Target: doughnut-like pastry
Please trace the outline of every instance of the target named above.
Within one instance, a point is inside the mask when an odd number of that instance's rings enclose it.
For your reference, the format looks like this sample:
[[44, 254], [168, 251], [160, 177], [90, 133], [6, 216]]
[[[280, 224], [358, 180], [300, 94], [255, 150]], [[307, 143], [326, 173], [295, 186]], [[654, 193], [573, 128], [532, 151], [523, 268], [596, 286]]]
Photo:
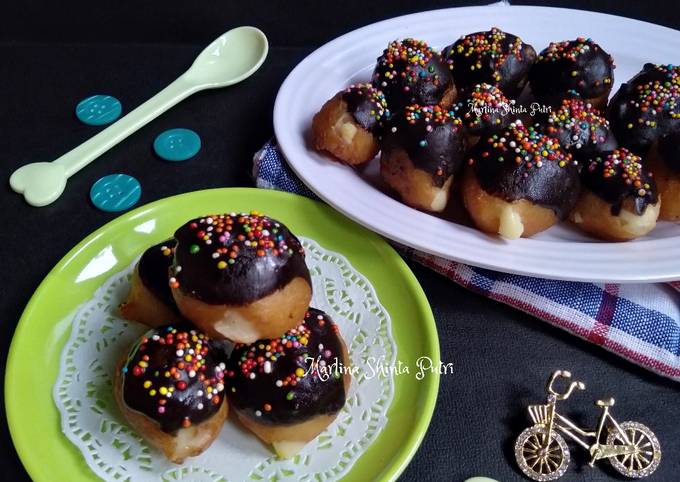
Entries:
[[447, 204], [454, 175], [458, 172], [464, 163], [464, 153], [466, 149], [466, 142], [461, 121], [454, 113], [438, 105], [428, 106], [411, 105], [404, 110], [384, 139], [380, 160], [380, 169], [383, 180], [399, 194], [404, 203], [417, 209], [434, 212], [441, 212]]
[[410, 104], [418, 104], [422, 105], [441, 104], [447, 107], [451, 106], [456, 99], [457, 93], [450, 70], [450, 66], [442, 60], [439, 53], [422, 41], [411, 38], [392, 41], [377, 60], [372, 79], [373, 85], [384, 93], [389, 107], [392, 113], [398, 112]]
[[594, 158], [582, 172], [582, 195], [570, 215], [570, 220], [582, 230], [604, 240], [617, 241], [626, 241], [643, 236], [653, 229], [656, 225], [661, 203], [659, 198], [655, 181], [652, 174], [644, 169], [641, 158], [625, 148], [621, 148]]
[[609, 123], [593, 105], [577, 97], [564, 98], [559, 108], [550, 112], [547, 118], [545, 131], [550, 136], [558, 139], [563, 148], [579, 161], [590, 159], [602, 153], [614, 150], [617, 146], [617, 142], [610, 128]]
[[519, 121], [514, 121], [508, 128], [480, 141], [469, 153], [469, 166], [463, 179], [462, 192], [464, 205], [478, 228], [484, 232], [498, 234], [507, 239], [531, 236], [548, 228], [567, 216], [578, 199], [580, 185], [577, 164], [561, 147], [557, 140], [540, 133], [532, 127], [527, 128]]
[[576, 39], [558, 42], [551, 42], [547, 48], [540, 52], [529, 74], [529, 78], [532, 91], [537, 100], [557, 107], [561, 100], [567, 96], [570, 91], [575, 91], [588, 103], [599, 109], [605, 109], [614, 80], [613, 71], [615, 67], [612, 57], [590, 38], [580, 37]]
[[190, 220], [176, 231], [177, 246], [169, 284], [180, 312], [206, 334], [216, 339], [226, 339], [236, 342], [250, 343], [262, 338], [273, 337], [295, 326], [303, 316], [311, 300], [312, 288], [302, 245], [283, 223], [254, 211], [246, 213], [214, 214]]
[[485, 83], [497, 86], [506, 95], [512, 98], [516, 98], [520, 95], [526, 84], [529, 71], [536, 57], [536, 52], [532, 46], [525, 43], [518, 37], [495, 27], [488, 31], [472, 33], [463, 36], [454, 43], [443, 50], [443, 58], [453, 66], [453, 76], [457, 88], [463, 92], [471, 90], [478, 84]]
[[338, 160], [350, 165], [361, 165], [373, 159], [379, 151], [379, 141], [384, 124], [391, 116], [383, 93], [370, 84], [356, 84], [337, 94], [323, 105], [320, 111], [314, 116], [312, 124], [312, 141], [316, 150], [329, 152]]
[[467, 97], [453, 108], [462, 121], [469, 147], [477, 143], [480, 137], [486, 137], [496, 131], [506, 128], [513, 121], [511, 110], [516, 100], [508, 100], [498, 87], [490, 84], [483, 83], [476, 85], [467, 92]]
[[225, 364], [217, 361], [212, 351], [210, 339], [188, 324], [180, 324], [155, 328], [146, 333], [134, 345], [129, 353], [124, 354], [117, 367], [114, 377], [114, 396], [123, 416], [136, 432], [152, 445], [162, 451], [170, 461], [181, 464], [187, 457], [198, 455], [208, 448], [217, 436], [228, 414], [228, 407], [224, 394], [224, 376]]
[[334, 420], [344, 405], [351, 381], [350, 358], [337, 326], [326, 313], [310, 307], [297, 327], [273, 339], [260, 340], [250, 345], [236, 344], [228, 361], [226, 381], [231, 407], [243, 425], [254, 433], [267, 444], [271, 444], [280, 457], [287, 458], [294, 455], [319, 434]]
[[644, 65], [643, 70], [621, 86], [610, 102], [608, 117], [611, 123], [613, 131], [620, 143], [626, 147], [644, 156], [658, 139], [663, 135], [680, 129], [680, 66], [668, 65], [657, 65], [649, 63]]
[[654, 173], [654, 178], [656, 182], [659, 196], [663, 201], [660, 208], [659, 219], [674, 222], [680, 221], [680, 131], [661, 136], [654, 144], [647, 157], [648, 168]]
[[126, 300], [119, 309], [124, 318], [144, 324], [151, 327], [155, 327], [170, 323], [175, 323], [182, 320], [168, 284], [168, 271], [172, 264], [175, 246], [175, 239], [169, 239], [146, 250], [141, 257], [135, 268], [132, 276], [130, 292]]

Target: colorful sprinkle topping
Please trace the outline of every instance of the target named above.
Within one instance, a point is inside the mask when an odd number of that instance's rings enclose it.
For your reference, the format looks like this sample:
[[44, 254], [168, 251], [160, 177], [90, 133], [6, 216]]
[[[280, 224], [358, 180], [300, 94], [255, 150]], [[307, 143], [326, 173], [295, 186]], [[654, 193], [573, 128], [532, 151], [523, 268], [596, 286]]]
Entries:
[[167, 257], [171, 257], [174, 254], [175, 246], [169, 247], [166, 245], [160, 245], [160, 250], [163, 256]]
[[474, 85], [467, 100], [467, 105], [459, 105], [458, 110], [465, 110], [463, 118], [468, 128], [473, 128], [489, 122], [498, 125], [502, 125], [502, 116], [507, 114], [510, 110], [510, 106], [516, 102], [507, 99], [498, 87], [485, 83]]
[[190, 426], [196, 417], [198, 422], [205, 419], [210, 413], [203, 413], [207, 406], [219, 406], [224, 388], [224, 363], [212, 364], [210, 360], [210, 338], [194, 329], [185, 329], [169, 326], [151, 331], [145, 335], [135, 347], [122, 371], [124, 375], [124, 396], [126, 403], [159, 421], [162, 429], [168, 431]]
[[351, 84], [345, 91], [345, 94], [351, 94], [363, 97], [369, 101], [371, 106], [370, 115], [377, 121], [387, 120], [392, 116], [388, 108], [386, 98], [382, 91], [376, 88], [370, 83]]
[[[473, 56], [477, 58], [477, 62], [470, 65], [470, 70], [478, 70], [482, 68], [483, 57], [489, 57], [493, 59], [496, 66], [500, 67], [511, 54], [521, 60], [522, 42], [520, 38], [515, 38], [511, 43], [506, 42], [507, 34], [498, 28], [494, 26], [489, 32], [480, 32], [463, 36], [450, 48], [449, 57], [454, 53], [468, 57]], [[497, 69], [494, 73], [494, 80], [498, 82], [502, 79], [500, 73]]]
[[603, 131], [600, 127], [609, 128], [609, 122], [599, 114], [599, 113], [590, 103], [586, 103], [582, 100], [578, 98], [564, 99], [559, 109], [551, 112], [548, 118], [548, 125], [546, 130], [548, 134], [553, 136], [557, 135], [558, 131], [570, 131], [574, 142], [573, 147], [579, 149], [583, 147], [581, 141], [585, 136], [581, 135], [585, 132], [589, 133], [587, 138], [594, 144], [604, 143], [606, 139], [603, 135]]
[[376, 104], [376, 109], [375, 116], [379, 118], [387, 111], [388, 111], [387, 104], [384, 94], [380, 90], [375, 88], [371, 83], [361, 83], [359, 84], [351, 84], [346, 90], [347, 93], [352, 92], [356, 92], [357, 94], [365, 96]]
[[[259, 374], [270, 374], [276, 361], [288, 351], [302, 349], [308, 345], [310, 330], [303, 322], [297, 327], [290, 330], [278, 339], [272, 339], [265, 342], [258, 342], [250, 346], [248, 350], [244, 352], [239, 362], [239, 367], [243, 376], [254, 380]], [[302, 368], [298, 368], [280, 380], [281, 384], [276, 385], [283, 387], [294, 386], [300, 378], [304, 377], [306, 371]], [[238, 344], [237, 349], [246, 345]]]
[[[195, 238], [194, 243], [189, 246], [189, 254], [197, 254], [203, 250], [209, 251], [214, 262], [214, 266], [219, 270], [224, 270], [235, 264], [236, 260], [245, 252], [254, 253], [258, 257], [263, 257], [267, 255], [282, 257], [292, 256], [295, 252], [287, 243], [286, 238], [281, 231], [281, 224], [256, 211], [248, 213], [237, 213], [209, 215], [191, 223], [188, 228], [193, 231]], [[175, 277], [171, 277], [169, 281], [172, 288], [176, 288], [180, 285]], [[175, 266], [175, 272], [181, 271], [181, 266]], [[299, 246], [299, 252], [303, 252], [303, 248]]]
[[613, 80], [613, 70], [615, 66], [612, 58], [594, 42], [590, 38], [578, 37], [577, 39], [550, 43], [537, 57], [537, 62], [530, 73], [530, 80], [535, 95], [548, 94], [552, 95], [574, 89], [581, 95], [587, 98], [594, 98], [605, 94], [611, 87]]
[[423, 81], [431, 81], [436, 87], [442, 83], [436, 68], [428, 64], [434, 59], [439, 59], [439, 54], [425, 42], [411, 38], [406, 39], [392, 41], [378, 60], [378, 68], [374, 75], [374, 80], [378, 81], [380, 87], [386, 87], [389, 83], [405, 80], [404, 91], [408, 91], [412, 88], [408, 85]]
[[[593, 48], [597, 48], [595, 43], [590, 38], [578, 37], [575, 41], [570, 41], [551, 42], [548, 47], [539, 54], [538, 60], [544, 60], [555, 61], [561, 59], [569, 59], [575, 62], [579, 56], [589, 51]], [[572, 76], [576, 76], [577, 74], [572, 73]]]
[[[646, 118], [645, 113], [654, 113], [659, 114], [665, 111], [672, 119], [680, 119], [680, 105], [678, 101], [678, 97], [680, 93], [680, 66], [666, 65], [655, 65], [654, 70], [666, 75], [664, 80], [655, 79], [635, 86], [635, 93], [629, 102], [639, 109], [643, 115], [637, 119], [637, 124], [643, 124], [650, 127], [656, 127], [658, 122], [654, 119]], [[627, 124], [628, 129], [635, 127], [634, 123]]]
[[[454, 111], [448, 110], [438, 105], [430, 106], [421, 106], [416, 104], [405, 107], [405, 117], [408, 123], [413, 125], [414, 124], [421, 120], [427, 124], [441, 124], [450, 123], [455, 126], [459, 126], [463, 123], [456, 115]], [[430, 132], [432, 128], [426, 128]]]
[[601, 162], [603, 165], [602, 174], [605, 179], [616, 177], [620, 177], [624, 183], [634, 189], [634, 193], [639, 197], [645, 197], [651, 189], [651, 185], [643, 180], [644, 175], [652, 178], [652, 173], [644, 173], [641, 157], [634, 154], [625, 148], [620, 148], [613, 151], [603, 158], [599, 157], [592, 161], [588, 167], [589, 172], [594, 172], [598, 167]]
[[[253, 413], [257, 418], [273, 410], [279, 417], [281, 410], [301, 410], [301, 404], [309, 403], [324, 390], [337, 390], [328, 381], [341, 379], [342, 357], [340, 351], [338, 328], [323, 312], [310, 308], [301, 323], [278, 338], [258, 341], [250, 345], [235, 344], [226, 374], [234, 402], [246, 400], [254, 401]], [[314, 411], [323, 411], [325, 407], [306, 407]]]
[[[541, 168], [546, 161], [557, 163], [561, 168], [571, 164], [577, 164], [570, 154], [563, 151], [558, 140], [540, 133], [532, 127], [527, 128], [519, 121], [515, 121], [505, 130], [487, 138], [487, 148], [481, 150], [481, 158], [488, 158], [494, 150], [497, 155], [496, 159], [500, 162], [514, 162], [525, 169], [524, 176], [528, 176], [527, 170]], [[474, 164], [475, 159], [471, 158], [467, 161], [470, 165]]]

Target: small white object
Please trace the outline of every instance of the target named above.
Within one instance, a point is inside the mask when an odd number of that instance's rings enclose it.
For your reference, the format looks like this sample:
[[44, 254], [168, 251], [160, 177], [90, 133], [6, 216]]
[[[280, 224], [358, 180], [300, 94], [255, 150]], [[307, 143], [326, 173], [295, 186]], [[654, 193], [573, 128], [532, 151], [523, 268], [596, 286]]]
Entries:
[[56, 200], [64, 191], [68, 178], [76, 173], [112, 147], [167, 110], [189, 96], [202, 90], [225, 87], [240, 82], [254, 73], [262, 64], [268, 52], [268, 43], [265, 34], [255, 27], [244, 26], [232, 29], [220, 36], [201, 52], [187, 71], [160, 92], [125, 116], [74, 149], [51, 162], [38, 162], [25, 165], [14, 171], [10, 178], [10, 186], [16, 192], [24, 195], [26, 202], [35, 207], [45, 206]]

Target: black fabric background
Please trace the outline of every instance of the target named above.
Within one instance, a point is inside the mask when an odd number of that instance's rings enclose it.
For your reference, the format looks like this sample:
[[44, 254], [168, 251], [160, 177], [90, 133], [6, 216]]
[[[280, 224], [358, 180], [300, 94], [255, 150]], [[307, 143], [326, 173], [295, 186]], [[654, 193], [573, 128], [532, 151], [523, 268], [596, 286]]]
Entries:
[[[182, 192], [212, 187], [252, 185], [250, 156], [272, 135], [271, 112], [277, 89], [289, 71], [314, 48], [340, 34], [373, 21], [419, 10], [484, 2], [422, 1], [327, 2], [315, 1], [137, 1], [126, 0], [54, 1], [0, 3], [0, 180], [0, 351], [3, 368], [11, 337], [26, 302], [53, 265], [83, 237], [116, 216], [95, 210], [88, 202], [89, 186], [101, 176], [113, 172], [126, 172], [139, 178], [143, 187], [141, 204]], [[439, 328], [442, 359], [455, 365], [455, 375], [442, 377], [437, 407], [428, 434], [401, 480], [459, 481], [474, 475], [486, 475], [502, 481], [522, 480], [512, 458], [512, 445], [518, 432], [528, 424], [525, 405], [542, 401], [545, 378], [554, 368], [568, 368], [589, 384], [588, 391], [569, 400], [564, 408], [577, 419], [593, 423], [597, 412], [591, 401], [598, 397], [614, 395], [618, 402], [613, 412], [620, 420], [631, 419], [646, 423], [656, 431], [665, 453], [660, 468], [651, 481], [680, 481], [680, 386], [524, 314], [465, 291], [448, 280], [417, 265], [412, 266], [431, 303]], [[92, 93], [104, 92], [117, 94], [127, 112], [159, 90], [186, 68], [202, 46], [225, 30], [244, 23], [259, 26], [270, 36], [271, 52], [264, 66], [249, 81], [229, 89], [195, 95], [144, 128], [71, 179], [61, 200], [43, 209], [30, 208], [8, 188], [7, 178], [16, 167], [31, 161], [50, 160], [90, 137], [97, 129], [77, 123], [72, 112], [77, 101]], [[615, 13], [680, 28], [680, 12], [675, 1], [561, 1], [539, 3]], [[152, 139], [163, 129], [180, 126], [192, 128], [201, 134], [205, 148], [189, 163], [173, 165], [159, 161], [151, 152]], [[0, 480], [28, 480], [13, 446], [5, 423], [0, 429]], [[592, 469], [583, 465], [582, 453], [574, 446], [575, 461], [563, 481], [619, 480], [605, 462]]]

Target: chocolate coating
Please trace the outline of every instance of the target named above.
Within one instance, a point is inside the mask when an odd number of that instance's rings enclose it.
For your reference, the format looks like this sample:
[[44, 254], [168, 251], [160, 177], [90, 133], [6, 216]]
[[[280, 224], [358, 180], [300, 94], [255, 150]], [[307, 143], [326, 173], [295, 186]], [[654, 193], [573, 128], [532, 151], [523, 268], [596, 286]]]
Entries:
[[168, 272], [173, 262], [173, 256], [176, 243], [175, 239], [170, 239], [151, 247], [145, 251], [139, 261], [137, 269], [140, 278], [145, 287], [157, 298], [175, 312], [179, 313], [170, 288], [168, 282]]
[[565, 219], [578, 200], [580, 185], [577, 164], [572, 160], [571, 155], [563, 151], [557, 140], [541, 134], [532, 127], [526, 128], [519, 122], [514, 122], [507, 129], [480, 141], [469, 153], [470, 162], [480, 186], [488, 193], [510, 202], [516, 200], [525, 199], [533, 203], [553, 210], [559, 219]]
[[557, 138], [564, 149], [569, 152], [577, 159], [589, 159], [604, 152], [611, 151], [617, 147], [617, 142], [610, 128], [609, 123], [592, 105], [575, 96], [563, 100], [559, 109], [552, 111], [548, 116], [545, 130], [548, 135]]
[[122, 393], [125, 404], [131, 409], [142, 413], [158, 423], [162, 431], [172, 434], [181, 428], [200, 423], [211, 417], [219, 410], [224, 398], [221, 393], [224, 389], [224, 364], [219, 364], [214, 358], [209, 338], [188, 324], [162, 327], [150, 330], [134, 345], [122, 370]]
[[466, 141], [463, 133], [461, 120], [454, 113], [439, 106], [426, 106], [412, 105], [405, 108], [393, 124], [392, 129], [385, 138], [383, 148], [385, 155], [390, 155], [391, 150], [398, 146], [404, 149], [415, 167], [432, 175], [434, 184], [440, 187], [444, 184], [447, 178], [459, 171], [463, 164], [466, 147]]
[[296, 277], [301, 277], [311, 284], [309, 272], [305, 263], [303, 246], [284, 224], [266, 216], [253, 212], [209, 215], [191, 220], [177, 230], [175, 236], [177, 243], [173, 268], [175, 275], [170, 281], [171, 286], [175, 280], [182, 292], [209, 304], [245, 305], [268, 295], [284, 287]]
[[337, 327], [328, 315], [320, 310], [310, 308], [299, 326], [277, 339], [258, 341], [250, 345], [236, 344], [229, 359], [226, 382], [229, 388], [228, 392], [232, 406], [242, 414], [264, 424], [292, 424], [302, 422], [318, 415], [337, 413], [344, 405], [346, 396], [344, 387], [342, 346]]
[[357, 84], [349, 87], [342, 94], [342, 100], [347, 104], [347, 110], [358, 124], [365, 129], [378, 134], [382, 132], [384, 125], [391, 117], [384, 94], [370, 84]]
[[393, 113], [410, 104], [426, 105], [439, 103], [447, 91], [453, 87], [453, 79], [448, 65], [443, 62], [439, 54], [424, 42], [410, 38], [401, 41], [397, 40], [390, 43], [378, 59], [373, 75], [373, 85], [384, 92], [389, 107]]
[[653, 143], [663, 135], [680, 129], [680, 103], [678, 99], [680, 94], [680, 66], [666, 65], [657, 65], [648, 63], [644, 65], [643, 69], [631, 79], [621, 86], [610, 102], [608, 115], [614, 133], [621, 144], [638, 153], [646, 154]]
[[495, 131], [506, 128], [512, 121], [511, 109], [515, 102], [506, 98], [498, 87], [488, 84], [478, 84], [471, 89], [464, 101], [457, 104], [454, 108], [455, 112], [462, 119], [464, 130], [471, 136], [487, 136]]
[[456, 86], [463, 91], [471, 90], [477, 84], [485, 83], [497, 86], [507, 95], [514, 98], [520, 94], [526, 84], [529, 71], [536, 57], [536, 52], [532, 46], [525, 43], [518, 37], [494, 27], [490, 31], [472, 33], [461, 37], [453, 44], [443, 49], [443, 58], [453, 64], [453, 75]]
[[662, 136], [658, 142], [658, 154], [661, 159], [670, 170], [677, 174], [680, 174], [680, 131]]
[[642, 216], [649, 204], [655, 204], [658, 200], [658, 193], [656, 184], [651, 173], [643, 169], [640, 157], [635, 155], [625, 148], [621, 148], [594, 158], [581, 173], [583, 185], [599, 197], [611, 204], [611, 212], [615, 217], [620, 213], [623, 202], [627, 199], [632, 199], [634, 203], [634, 213]]
[[614, 65], [612, 57], [607, 53], [596, 43], [588, 38], [578, 38], [574, 40], [558, 42], [552, 42], [539, 55], [529, 74], [530, 83], [532, 91], [538, 99], [554, 104], [558, 104], [568, 91], [573, 90], [585, 99], [596, 98], [610, 91], [614, 79], [613, 75]]

